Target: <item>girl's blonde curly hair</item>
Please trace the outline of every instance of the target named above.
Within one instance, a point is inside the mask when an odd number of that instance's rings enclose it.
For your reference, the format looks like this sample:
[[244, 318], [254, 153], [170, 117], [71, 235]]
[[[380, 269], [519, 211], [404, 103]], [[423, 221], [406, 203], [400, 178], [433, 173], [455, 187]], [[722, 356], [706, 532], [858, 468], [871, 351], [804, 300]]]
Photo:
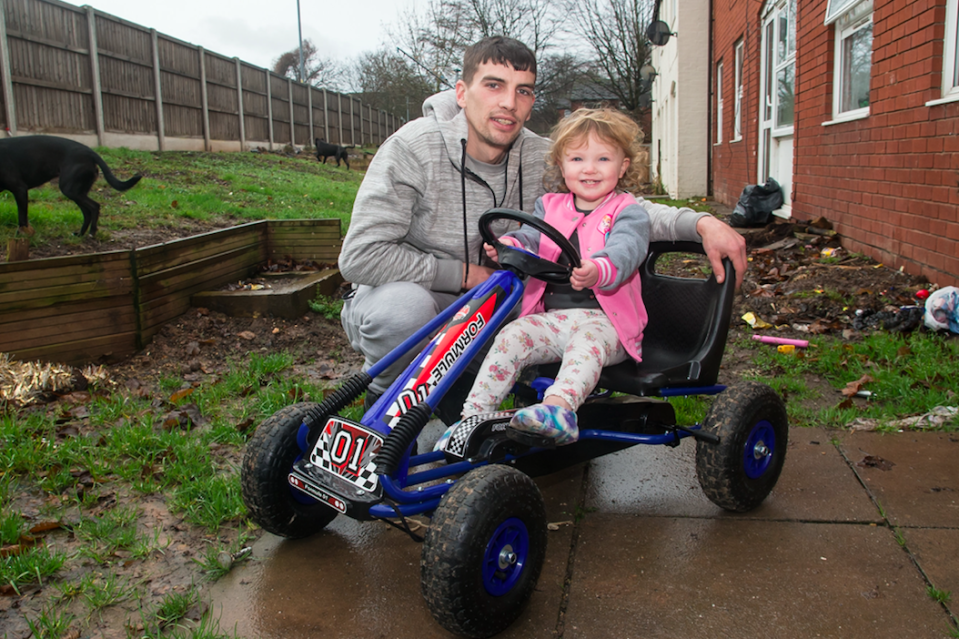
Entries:
[[603, 142], [622, 148], [630, 164], [622, 178], [618, 181], [617, 188], [623, 191], [634, 192], [645, 182], [648, 174], [648, 154], [642, 145], [644, 136], [639, 126], [628, 116], [617, 110], [609, 108], [588, 109], [584, 108], [577, 110], [554, 126], [550, 136], [553, 141], [552, 148], [546, 159], [547, 168], [544, 174], [544, 185], [548, 192], [569, 192], [561, 172], [561, 162], [568, 149], [584, 145], [588, 138], [590, 132], [594, 132]]

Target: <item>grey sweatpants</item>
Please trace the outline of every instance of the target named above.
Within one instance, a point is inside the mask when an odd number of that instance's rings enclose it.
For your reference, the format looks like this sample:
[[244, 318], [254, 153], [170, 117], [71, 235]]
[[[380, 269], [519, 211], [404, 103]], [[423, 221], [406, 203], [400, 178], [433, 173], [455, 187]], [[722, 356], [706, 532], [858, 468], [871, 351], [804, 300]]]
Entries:
[[[441, 293], [430, 291], [417, 284], [405, 282], [395, 282], [376, 287], [362, 285], [357, 288], [354, 297], [345, 301], [341, 316], [342, 325], [353, 349], [364, 355], [365, 361], [363, 370], [367, 370], [415, 332], [455, 301], [460, 295], [449, 293]], [[421, 345], [409, 352], [375, 378], [369, 389], [376, 394], [382, 394], [409, 364], [421, 350]]]

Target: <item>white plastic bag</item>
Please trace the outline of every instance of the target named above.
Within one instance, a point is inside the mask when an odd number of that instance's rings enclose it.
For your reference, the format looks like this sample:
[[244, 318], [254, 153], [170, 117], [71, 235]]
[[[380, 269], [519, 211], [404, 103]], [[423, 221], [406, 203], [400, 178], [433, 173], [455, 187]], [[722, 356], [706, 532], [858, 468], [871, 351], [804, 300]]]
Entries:
[[926, 300], [924, 322], [927, 327], [934, 330], [948, 330], [955, 333], [959, 333], [959, 288], [951, 286], [942, 288], [932, 293]]

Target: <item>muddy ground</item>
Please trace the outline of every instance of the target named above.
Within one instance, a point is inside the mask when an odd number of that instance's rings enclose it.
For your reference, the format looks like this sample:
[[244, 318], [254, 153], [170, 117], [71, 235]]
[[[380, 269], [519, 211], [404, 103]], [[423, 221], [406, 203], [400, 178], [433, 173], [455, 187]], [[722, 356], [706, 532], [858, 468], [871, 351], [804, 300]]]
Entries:
[[[840, 238], [820, 225], [779, 222], [745, 232], [750, 250], [751, 265], [736, 303], [722, 382], [732, 382], [749, 364], [756, 345], [739, 346], [736, 338], [754, 331], [740, 318], [747, 313], [778, 328], [775, 335], [800, 338], [822, 333], [857, 339], [862, 333], [853, 326], [861, 309], [858, 328], [870, 328], [862, 322], [870, 316], [895, 322], [900, 307], [915, 303], [915, 292], [924, 287], [922, 281], [843, 250]], [[349, 348], [338, 322], [313, 313], [296, 320], [265, 318], [234, 318], [196, 308], [164, 327], [143, 352], [105, 368], [113, 380], [128, 391], [160, 396], [159, 383], [163, 377], [180, 376], [188, 383], [200, 383], [222, 373], [232, 358], [254, 351], [288, 350], [296, 354], [296, 369], [318, 382], [333, 384], [359, 367], [362, 360]], [[187, 524], [167, 510], [164, 500], [160, 496], [135, 499], [143, 514], [139, 526], [147, 535], [157, 531], [157, 543], [165, 549], [135, 561], [118, 557], [108, 570], [90, 560], [79, 563], [65, 578], [72, 581], [91, 571], [106, 579], [107, 573], [143, 586], [144, 600], [127, 599], [88, 618], [74, 620], [65, 636], [117, 638], [142, 635], [155, 630], [143, 625], [143, 611], [153, 610], [167, 593], [188, 591], [193, 583], [204, 584], [196, 563], [213, 544], [233, 544], [241, 534], [258, 535], [259, 531], [247, 532], [242, 524], [222, 530], [219, 539]], [[19, 594], [0, 588], [0, 635], [13, 639], [27, 638], [31, 633], [24, 617], [34, 619], [57, 599], [53, 588], [32, 587]], [[115, 237], [110, 246], [50, 247], [32, 253], [36, 257], [144, 246], [175, 238], [173, 231], [149, 231], [140, 237], [133, 233]], [[40, 494], [28, 495], [18, 504], [31, 525], [43, 524], [43, 504], [59, 498]], [[134, 498], [122, 492], [105, 490], [97, 507], [86, 516], [130, 502]], [[70, 553], [75, 551], [78, 543], [64, 530], [47, 533], [50, 542]], [[237, 468], [240, 452], [226, 447], [215, 454], [223, 468]], [[702, 263], [677, 263], [672, 269], [696, 271]], [[73, 421], [76, 436], [87, 435], [82, 418]], [[200, 602], [187, 617], [198, 620], [206, 605]], [[198, 227], [184, 230], [183, 237], [211, 229]], [[75, 509], [68, 509], [67, 519], [79, 516]], [[48, 404], [35, 410], [62, 410]], [[719, 216], [728, 215], [728, 209], [717, 206]], [[834, 404], [834, 395], [822, 399]]]

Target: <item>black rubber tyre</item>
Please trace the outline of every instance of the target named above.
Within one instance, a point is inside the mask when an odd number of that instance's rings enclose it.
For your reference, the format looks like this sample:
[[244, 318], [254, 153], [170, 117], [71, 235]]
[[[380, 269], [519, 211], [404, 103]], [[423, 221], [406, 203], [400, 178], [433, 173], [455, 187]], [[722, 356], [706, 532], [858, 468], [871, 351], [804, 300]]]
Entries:
[[288, 474], [293, 464], [302, 453], [297, 441], [297, 433], [307, 410], [317, 404], [299, 403], [282, 408], [260, 425], [246, 445], [241, 472], [242, 497], [252, 520], [266, 530], [277, 535], [290, 538], [302, 538], [318, 532], [331, 522], [338, 513], [328, 506], [299, 494], [288, 484]]
[[788, 423], [785, 405], [780, 396], [767, 385], [755, 382], [733, 385], [716, 398], [705, 419], [702, 429], [722, 437], [719, 445], [697, 440], [696, 468], [700, 485], [708, 498], [723, 509], [738, 512], [746, 512], [756, 507], [765, 499], [776, 484], [784, 464], [788, 439]]
[[547, 540], [547, 525], [544, 501], [536, 485], [528, 476], [513, 468], [501, 465], [489, 465], [472, 470], [456, 483], [443, 498], [435, 512], [422, 549], [421, 584], [423, 595], [435, 619], [448, 631], [471, 638], [485, 638], [501, 632], [519, 616], [533, 592], [544, 562]]

